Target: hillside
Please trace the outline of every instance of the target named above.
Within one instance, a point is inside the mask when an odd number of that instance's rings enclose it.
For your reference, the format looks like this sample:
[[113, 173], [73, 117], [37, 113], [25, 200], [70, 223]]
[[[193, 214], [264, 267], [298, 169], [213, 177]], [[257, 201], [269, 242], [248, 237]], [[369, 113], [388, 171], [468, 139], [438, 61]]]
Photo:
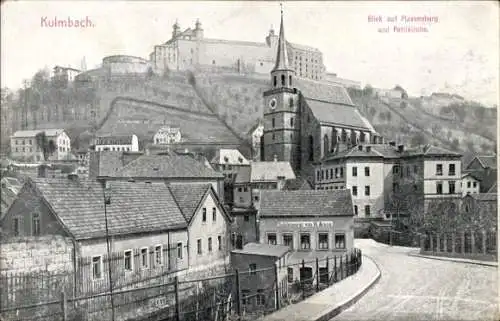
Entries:
[[[54, 88], [46, 77], [35, 75], [34, 89], [18, 92], [18, 99], [11, 100], [7, 109], [12, 116], [11, 131], [20, 128], [22, 103], [26, 94], [31, 102], [28, 123], [30, 128], [62, 127], [67, 129], [76, 146], [87, 144], [93, 132], [104, 133], [116, 133], [135, 132], [143, 142], [150, 141], [155, 131], [165, 124], [180, 126], [185, 140], [202, 144], [221, 143], [242, 143], [248, 139], [248, 130], [263, 116], [263, 92], [270, 86], [267, 75], [243, 75], [215, 69], [202, 69], [189, 72], [171, 72], [162, 76], [152, 75], [146, 78], [106, 79], [103, 75], [98, 81], [69, 88]], [[429, 143], [470, 154], [475, 152], [490, 153], [496, 150], [496, 110], [464, 104], [440, 105], [428, 99], [412, 98], [406, 100], [379, 98], [361, 90], [349, 89], [349, 94], [362, 113], [386, 139], [410, 145]]]

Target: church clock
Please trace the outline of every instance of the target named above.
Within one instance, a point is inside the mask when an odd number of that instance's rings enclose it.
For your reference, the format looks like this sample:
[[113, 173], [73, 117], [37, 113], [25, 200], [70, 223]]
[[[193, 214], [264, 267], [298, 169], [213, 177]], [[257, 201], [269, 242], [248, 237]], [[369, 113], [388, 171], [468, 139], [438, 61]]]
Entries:
[[277, 102], [275, 98], [274, 98], [270, 100], [269, 103], [269, 107], [274, 110], [276, 108]]

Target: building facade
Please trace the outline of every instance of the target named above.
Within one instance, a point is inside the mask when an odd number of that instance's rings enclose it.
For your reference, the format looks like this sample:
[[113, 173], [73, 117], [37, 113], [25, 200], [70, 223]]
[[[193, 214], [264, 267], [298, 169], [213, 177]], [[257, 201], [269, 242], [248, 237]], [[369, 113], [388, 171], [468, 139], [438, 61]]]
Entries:
[[55, 83], [59, 83], [60, 85], [67, 86], [72, 83], [73, 83], [76, 78], [76, 76], [80, 74], [81, 70], [76, 69], [69, 67], [55, 66], [53, 69], [52, 75], [52, 79]]
[[[169, 70], [184, 70], [199, 66], [208, 66], [225, 68], [239, 72], [269, 73], [275, 63], [275, 55], [278, 39], [272, 27], [263, 43], [255, 42], [224, 40], [205, 38], [201, 22], [197, 21], [194, 28], [189, 28], [182, 31], [178, 22], [174, 23], [171, 39], [162, 44], [154, 46], [153, 51], [150, 55], [150, 61], [156, 72], [163, 72]], [[298, 44], [288, 43], [289, 63], [297, 68], [297, 76], [319, 80], [323, 79], [325, 72], [322, 53], [318, 49]]]
[[178, 127], [161, 127], [155, 134], [153, 138], [153, 144], [157, 145], [160, 144], [171, 144], [180, 143], [182, 138], [180, 128]]
[[474, 175], [475, 174], [468, 172], [470, 173], [464, 173], [462, 176], [461, 182], [462, 196], [464, 196], [470, 194], [476, 194], [480, 192], [480, 179]]
[[37, 134], [45, 133], [47, 148], [51, 149], [52, 153], [48, 153], [48, 160], [61, 160], [68, 159], [71, 154], [71, 140], [63, 129], [48, 129], [46, 130], [24, 130], [15, 132], [11, 137], [11, 156], [14, 158], [36, 162], [43, 161], [44, 157], [42, 149], [38, 144], [42, 143], [37, 141]]
[[[354, 234], [354, 217], [351, 193], [346, 190], [312, 191], [267, 191], [262, 193], [261, 208], [259, 214], [259, 242], [263, 243], [290, 246], [291, 254], [288, 260], [289, 264], [299, 263], [303, 260], [310, 262], [316, 258], [321, 259], [344, 253], [348, 250], [353, 248]], [[301, 275], [300, 280], [307, 275], [312, 275], [312, 264], [306, 264], [307, 269], [299, 272], [299, 266], [292, 267], [292, 271], [287, 271], [295, 281]]]
[[236, 149], [218, 149], [215, 155], [210, 162], [211, 166], [216, 170], [222, 173], [227, 181], [233, 181], [237, 174], [242, 168], [246, 168], [250, 166], [250, 162], [246, 159], [240, 151]]
[[138, 152], [139, 148], [138, 137], [134, 135], [126, 135], [120, 136], [114, 135], [98, 136], [95, 140], [95, 151], [119, 151]]

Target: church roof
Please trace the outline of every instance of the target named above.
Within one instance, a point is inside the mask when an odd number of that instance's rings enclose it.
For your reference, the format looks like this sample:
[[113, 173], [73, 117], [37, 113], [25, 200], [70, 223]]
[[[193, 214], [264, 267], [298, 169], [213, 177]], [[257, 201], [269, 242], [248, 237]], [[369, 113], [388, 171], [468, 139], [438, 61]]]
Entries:
[[302, 95], [306, 98], [325, 101], [326, 102], [342, 104], [354, 106], [354, 104], [351, 99], [347, 91], [343, 86], [316, 81], [303, 78], [296, 78], [295, 82], [297, 89], [299, 89]]
[[306, 99], [306, 100], [309, 107], [317, 120], [321, 123], [350, 127], [351, 127], [373, 131], [372, 127], [367, 125], [355, 107], [346, 105], [311, 99]]

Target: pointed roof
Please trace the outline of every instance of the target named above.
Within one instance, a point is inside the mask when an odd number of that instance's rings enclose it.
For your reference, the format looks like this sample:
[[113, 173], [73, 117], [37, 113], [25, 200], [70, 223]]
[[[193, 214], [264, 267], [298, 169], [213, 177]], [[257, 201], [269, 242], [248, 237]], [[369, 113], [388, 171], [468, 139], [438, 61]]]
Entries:
[[275, 66], [272, 71], [281, 70], [291, 70], [288, 65], [288, 61], [287, 44], [285, 37], [284, 30], [283, 14], [283, 10], [281, 10], [281, 20], [279, 37], [278, 42], [278, 47], [276, 61]]

